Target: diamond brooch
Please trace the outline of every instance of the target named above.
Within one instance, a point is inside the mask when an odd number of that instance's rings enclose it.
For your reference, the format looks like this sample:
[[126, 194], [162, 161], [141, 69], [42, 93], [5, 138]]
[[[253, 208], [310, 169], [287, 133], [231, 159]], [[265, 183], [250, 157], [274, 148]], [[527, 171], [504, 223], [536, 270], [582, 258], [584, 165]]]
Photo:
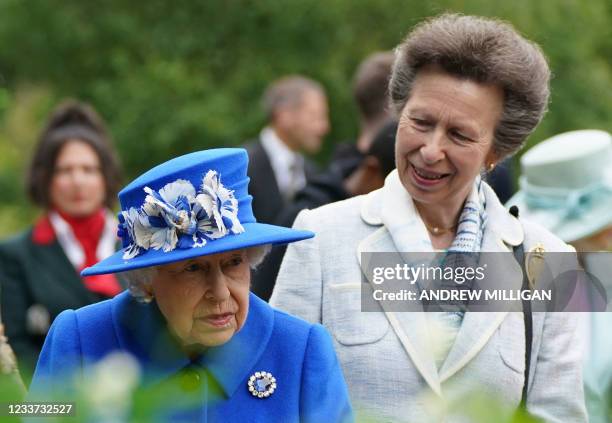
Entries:
[[277, 386], [275, 377], [271, 373], [263, 371], [259, 371], [250, 376], [247, 384], [249, 391], [254, 397], [261, 398], [266, 398], [273, 394]]

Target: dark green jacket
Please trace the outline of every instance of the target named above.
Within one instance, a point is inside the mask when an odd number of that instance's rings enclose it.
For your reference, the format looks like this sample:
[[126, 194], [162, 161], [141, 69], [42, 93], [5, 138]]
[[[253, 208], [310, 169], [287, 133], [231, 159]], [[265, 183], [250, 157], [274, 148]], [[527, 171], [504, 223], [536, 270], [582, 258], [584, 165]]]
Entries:
[[1, 309], [2, 321], [5, 326], [5, 333], [16, 355], [23, 379], [28, 385], [50, 324], [59, 313], [67, 309], [76, 309], [106, 298], [88, 290], [64, 252], [60, 244], [55, 240], [47, 244], [35, 243], [32, 238], [32, 228], [23, 233], [7, 241], [0, 243], [0, 267]]

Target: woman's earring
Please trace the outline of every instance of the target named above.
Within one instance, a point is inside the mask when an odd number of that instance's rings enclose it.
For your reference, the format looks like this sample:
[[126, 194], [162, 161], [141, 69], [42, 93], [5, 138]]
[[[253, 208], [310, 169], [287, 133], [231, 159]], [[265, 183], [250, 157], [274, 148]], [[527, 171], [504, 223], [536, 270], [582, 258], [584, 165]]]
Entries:
[[490, 163], [487, 167], [488, 172], [492, 172], [495, 167], [495, 163], [491, 162], [493, 163]]
[[149, 284], [144, 290], [143, 302], [147, 303], [151, 303], [155, 298], [154, 292], [151, 286]]

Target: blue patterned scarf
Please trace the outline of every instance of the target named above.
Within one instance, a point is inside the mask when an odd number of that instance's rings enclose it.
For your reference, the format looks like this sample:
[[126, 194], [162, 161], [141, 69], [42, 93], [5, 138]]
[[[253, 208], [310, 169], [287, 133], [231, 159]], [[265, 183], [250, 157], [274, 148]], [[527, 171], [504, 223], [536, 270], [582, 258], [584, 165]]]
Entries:
[[447, 253], [471, 253], [478, 259], [480, 251], [485, 227], [487, 222], [486, 205], [486, 201], [483, 188], [483, 182], [479, 175], [475, 182], [475, 186], [470, 193], [465, 203], [458, 222], [456, 235]]
[[[483, 182], [481, 178], [477, 177], [472, 190], [466, 200], [458, 221], [456, 236], [443, 258], [441, 264], [446, 267], [475, 267], [479, 260], [481, 247], [483, 236], [487, 221], [486, 208], [486, 201], [483, 188]], [[443, 282], [441, 285], [444, 289], [456, 289], [463, 290], [472, 288], [473, 280], [468, 280], [463, 283], [459, 284], [454, 281]], [[462, 311], [467, 304], [463, 302], [457, 304]]]
[[[483, 188], [483, 181], [477, 176], [474, 186], [467, 199], [458, 221], [456, 236], [446, 253], [442, 261], [444, 266], [474, 266], [478, 263], [483, 236], [487, 221], [486, 206], [486, 201]], [[427, 320], [436, 325], [438, 329], [442, 328], [437, 340], [439, 344], [438, 349], [434, 354], [437, 367], [441, 367], [453, 344], [463, 320], [467, 303], [458, 302], [453, 304], [454, 311], [435, 313], [427, 313]], [[442, 288], [452, 290], [472, 289], [473, 281], [469, 280], [460, 285], [452, 281], [440, 284]]]

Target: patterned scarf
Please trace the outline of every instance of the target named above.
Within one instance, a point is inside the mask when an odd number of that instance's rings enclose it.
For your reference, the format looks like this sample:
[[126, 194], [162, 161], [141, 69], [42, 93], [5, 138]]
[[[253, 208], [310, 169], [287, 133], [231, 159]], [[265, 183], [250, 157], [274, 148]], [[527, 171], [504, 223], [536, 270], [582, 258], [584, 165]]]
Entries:
[[[487, 221], [486, 208], [486, 201], [483, 188], [483, 182], [479, 176], [475, 182], [472, 190], [466, 200], [458, 221], [456, 236], [443, 258], [441, 264], [446, 267], [475, 267], [479, 260], [481, 247], [483, 236]], [[473, 280], [466, 280], [464, 283], [460, 284], [455, 281], [443, 281], [440, 285], [443, 289], [456, 290], [471, 290], [473, 284]], [[455, 303], [463, 310], [468, 304], [464, 302]]]
[[484, 193], [482, 180], [479, 175], [476, 180], [473, 188], [464, 205], [464, 207], [459, 218], [456, 236], [448, 250], [448, 253], [471, 253], [478, 259], [484, 232], [487, 223], [486, 204], [486, 199]]
[[[478, 263], [483, 236], [487, 221], [486, 202], [481, 178], [477, 177], [473, 188], [465, 202], [463, 210], [460, 215], [455, 238], [443, 258], [443, 265], [454, 267], [474, 266]], [[433, 346], [435, 362], [439, 370], [442, 365], [454, 343], [457, 334], [462, 324], [467, 302], [453, 302], [454, 311], [434, 313], [426, 313], [428, 325], [437, 336]], [[461, 285], [453, 281], [444, 281], [440, 284], [441, 288], [449, 290], [472, 290], [473, 280], [468, 280]]]

